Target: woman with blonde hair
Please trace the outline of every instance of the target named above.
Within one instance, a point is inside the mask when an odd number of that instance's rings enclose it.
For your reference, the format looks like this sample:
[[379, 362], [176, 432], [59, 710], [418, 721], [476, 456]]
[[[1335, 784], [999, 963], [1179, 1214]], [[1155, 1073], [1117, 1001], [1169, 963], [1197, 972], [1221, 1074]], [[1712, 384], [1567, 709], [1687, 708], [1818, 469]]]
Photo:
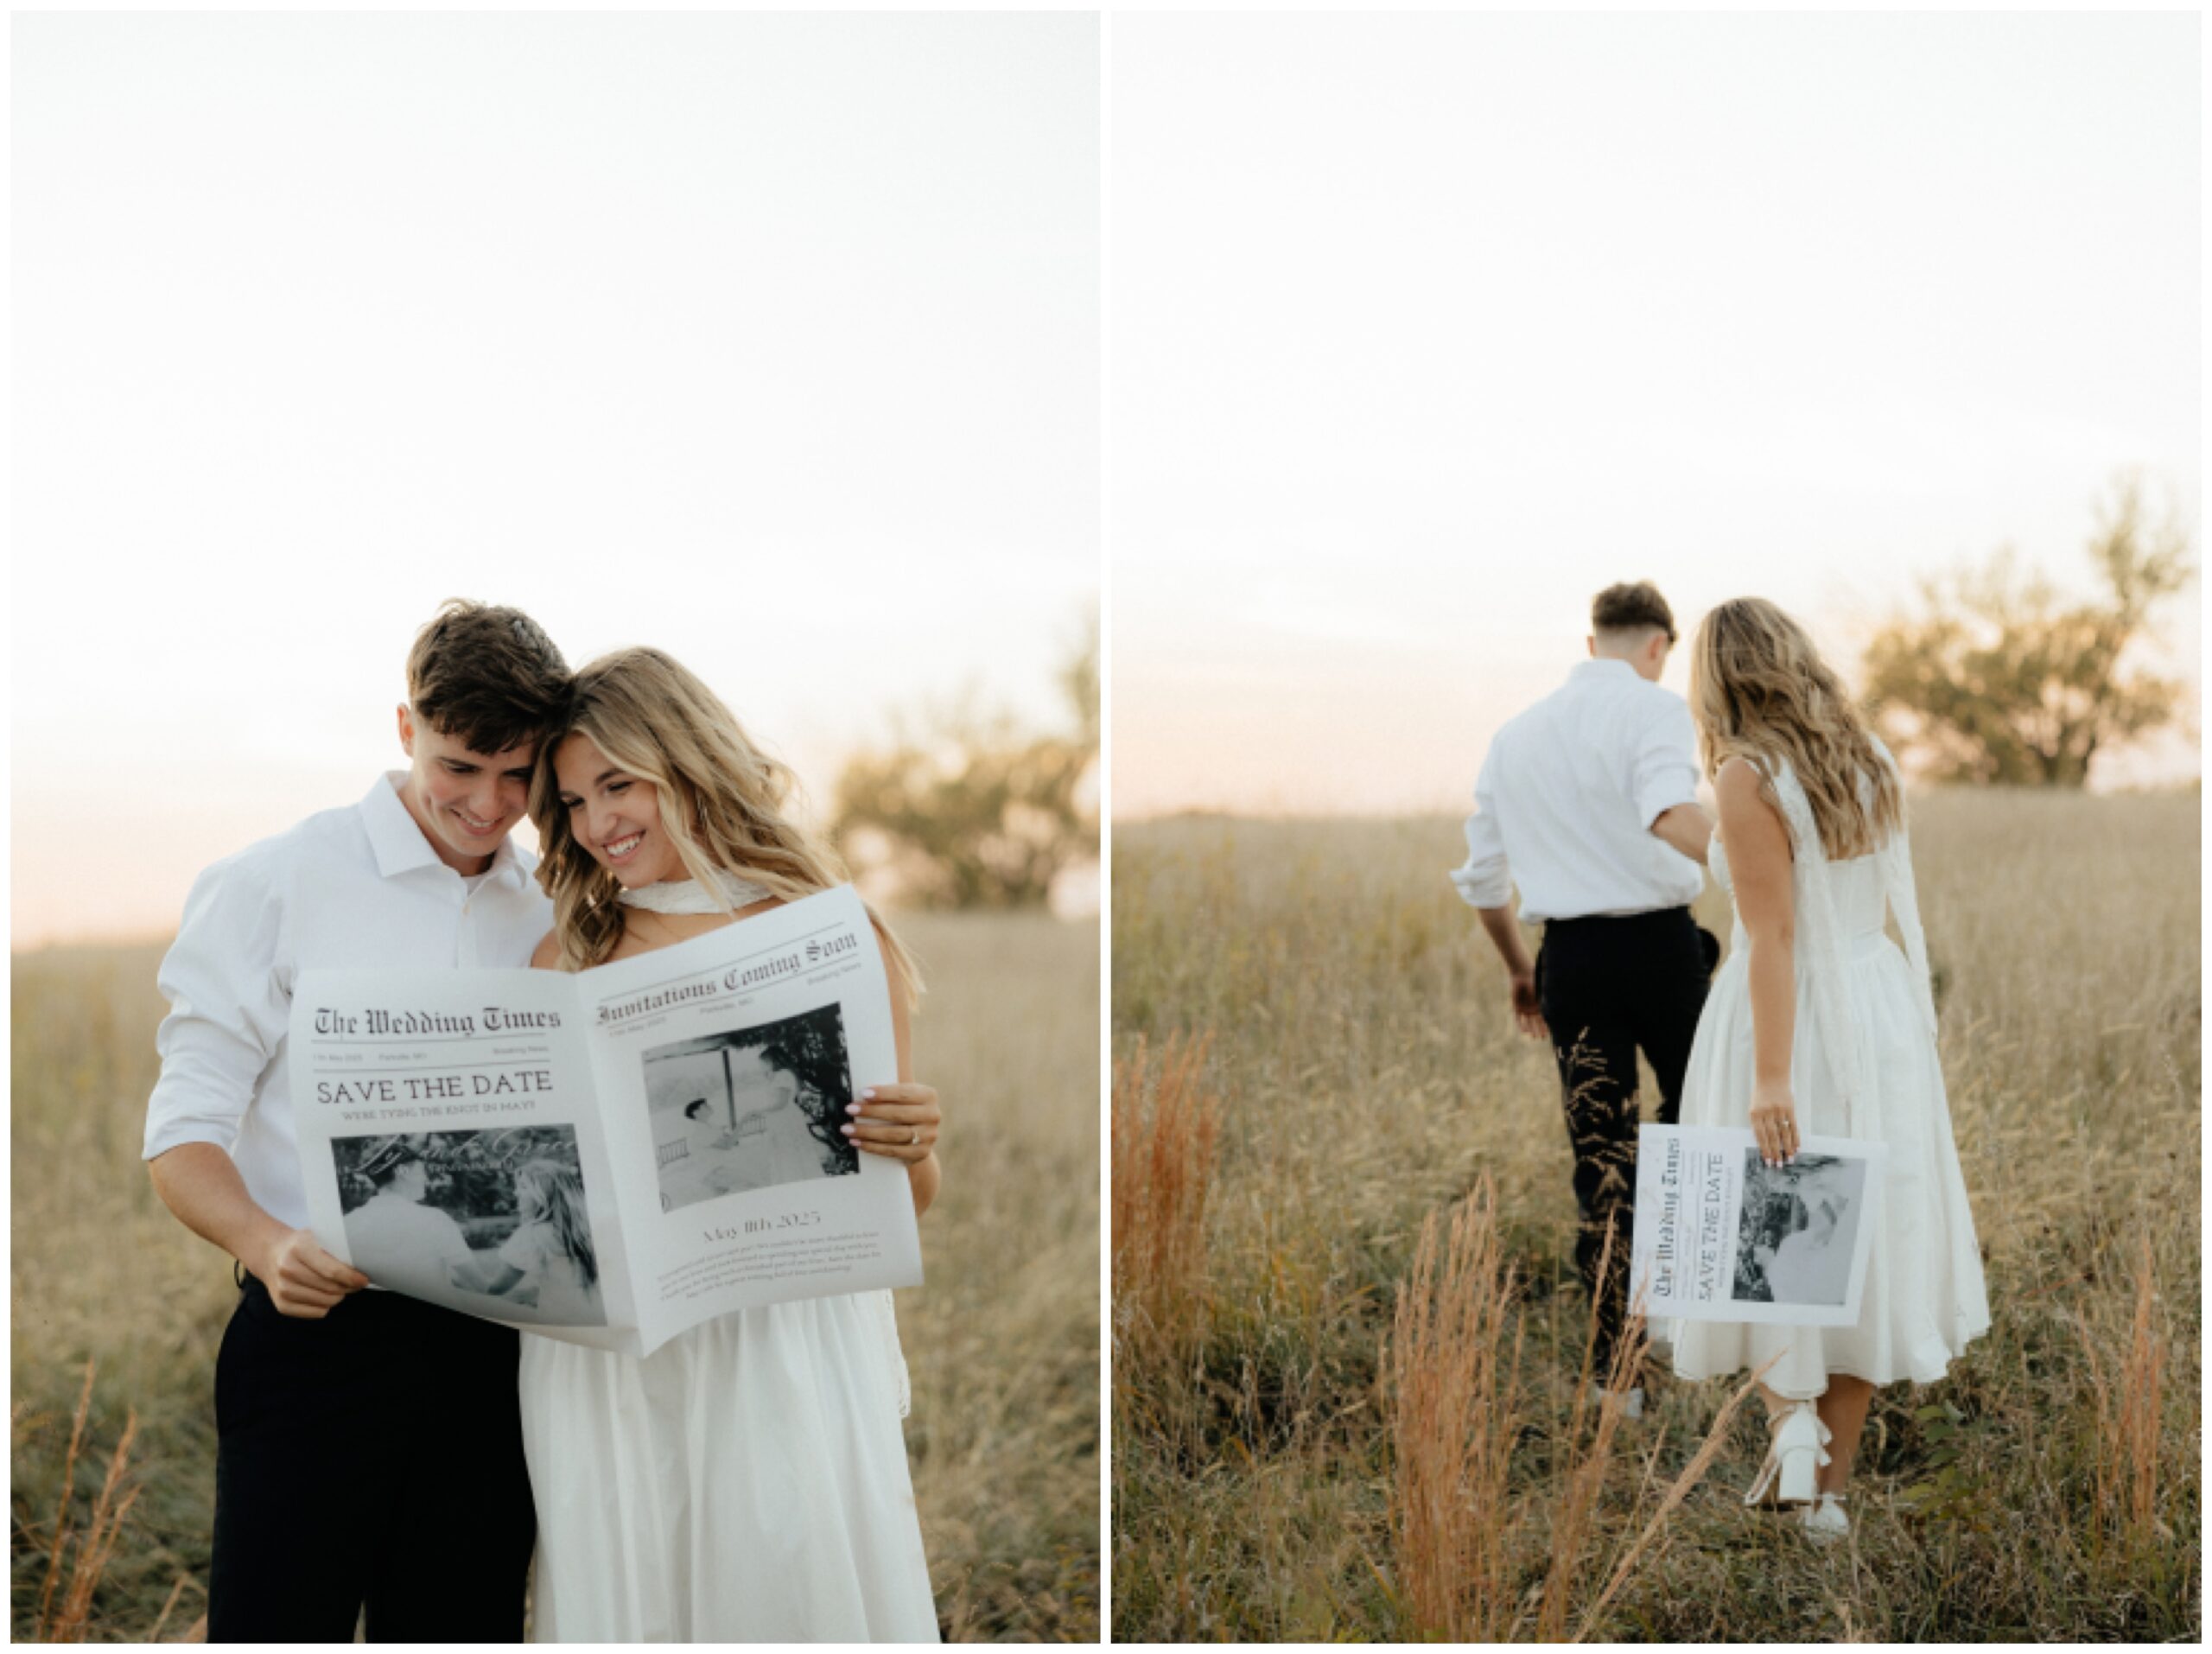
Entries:
[[[1709, 866], [1737, 906], [1733, 941], [1698, 1026], [1683, 1090], [1683, 1125], [1751, 1127], [1766, 1164], [1788, 1165], [1810, 1135], [1884, 1142], [1887, 1163], [1857, 1325], [1843, 1328], [1681, 1320], [1673, 1327], [1675, 1371], [1695, 1380], [1763, 1366], [1771, 1447], [1747, 1504], [1768, 1495], [1797, 1506], [1807, 1535], [1823, 1541], [1849, 1531], [1844, 1494], [1874, 1387], [1897, 1382], [1932, 1383], [1989, 1324], [1985, 1285], [1936, 1045], [1936, 1020], [1897, 767], [1799, 625], [1770, 601], [1750, 597], [1720, 604], [1705, 617], [1694, 642], [1689, 700], [1719, 805]], [[1895, 915], [1904, 951], [1885, 935], [1885, 914]]]
[[[525, 1334], [520, 1374], [524, 1437], [539, 1521], [534, 1634], [559, 1641], [935, 1641], [938, 1634], [899, 1421], [906, 1409], [906, 1373], [887, 1291], [771, 1304], [715, 1318], [640, 1359]], [[728, 709], [694, 675], [663, 652], [641, 647], [607, 655], [576, 673], [569, 716], [541, 748], [530, 805], [541, 840], [540, 881], [554, 902], [555, 924], [532, 963], [570, 971], [667, 946], [842, 882], [838, 858], [788, 815], [792, 774], [753, 745]], [[918, 1214], [936, 1196], [940, 1109], [934, 1090], [911, 1081], [907, 1015], [918, 980], [906, 951], [877, 919], [892, 996], [900, 1081], [864, 1091], [843, 1133], [858, 1150], [904, 1162]]]
[[547, 1321], [584, 1326], [604, 1325], [605, 1313], [599, 1287], [596, 1253], [588, 1229], [582, 1178], [575, 1167], [556, 1160], [541, 1159], [524, 1163], [515, 1177], [518, 1224], [495, 1256], [522, 1277], [509, 1295], [531, 1292], [536, 1307]]

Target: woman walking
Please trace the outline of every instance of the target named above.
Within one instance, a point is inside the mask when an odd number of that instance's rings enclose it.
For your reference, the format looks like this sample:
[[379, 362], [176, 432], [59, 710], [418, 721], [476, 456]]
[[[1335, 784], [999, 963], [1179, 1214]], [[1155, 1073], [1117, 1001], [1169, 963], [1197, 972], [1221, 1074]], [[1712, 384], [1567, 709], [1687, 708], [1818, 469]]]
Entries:
[[[1936, 1045], [1936, 1017], [1897, 770], [1800, 627], [1770, 601], [1740, 598], [1707, 614], [1694, 643], [1690, 702], [1719, 809], [1708, 865], [1737, 904], [1734, 943], [1702, 1013], [1684, 1083], [1683, 1125], [1750, 1126], [1769, 1165], [1788, 1165], [1810, 1135], [1885, 1142], [1886, 1170], [1857, 1325], [1829, 1328], [1684, 1320], [1674, 1328], [1675, 1371], [1693, 1380], [1762, 1367], [1772, 1441], [1749, 1503], [1770, 1495], [1798, 1507], [1808, 1535], [1825, 1540], [1850, 1531], [1845, 1498], [1860, 1433], [1877, 1385], [1936, 1381], [1989, 1322], [1984, 1281]], [[1885, 915], [1893, 915], [1905, 943], [1902, 952], [1885, 934]]]

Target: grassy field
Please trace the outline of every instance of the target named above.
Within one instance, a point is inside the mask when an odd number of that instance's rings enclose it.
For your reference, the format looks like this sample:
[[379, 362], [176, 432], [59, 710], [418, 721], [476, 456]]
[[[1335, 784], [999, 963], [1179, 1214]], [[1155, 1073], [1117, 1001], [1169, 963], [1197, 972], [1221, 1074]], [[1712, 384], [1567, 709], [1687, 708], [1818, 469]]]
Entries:
[[[1097, 928], [1039, 918], [924, 915], [903, 922], [933, 990], [916, 1026], [917, 1071], [947, 1098], [945, 1191], [923, 1226], [928, 1286], [900, 1295], [900, 1319], [915, 1390], [907, 1436], [942, 1626], [953, 1640], [1096, 1640], [1099, 1628], [1097, 1348]], [[37, 1628], [73, 1414], [88, 1358], [98, 1363], [83, 1450], [72, 1470], [71, 1521], [84, 1533], [129, 1412], [138, 1427], [110, 1509], [137, 1494], [85, 1606], [81, 1634], [94, 1641], [183, 1638], [204, 1613], [213, 1463], [212, 1365], [235, 1293], [227, 1260], [181, 1229], [154, 1199], [138, 1155], [145, 1097], [156, 1072], [152, 1035], [163, 1008], [153, 985], [160, 948], [53, 950], [14, 957], [12, 1018], [13, 1466], [11, 1562], [15, 1636], [29, 1640]], [[68, 1598], [77, 1542], [71, 1540], [50, 1615]]]
[[[1116, 830], [1113, 914], [1117, 1218], [1156, 1237], [1116, 1252], [1113, 1486], [1114, 1635], [1123, 1639], [1415, 1638], [1438, 1627], [1421, 1600], [1438, 1577], [1488, 1581], [1483, 1621], [1499, 1636], [1685, 1640], [2196, 1639], [2200, 1621], [2199, 799], [1941, 792], [1914, 801], [1916, 867], [1943, 1015], [1942, 1059], [1989, 1280], [1995, 1326], [1939, 1385], [1880, 1393], [1860, 1460], [1854, 1543], [1825, 1552], [1738, 1501], [1764, 1445], [1750, 1415], [1723, 1423], [1712, 1463], [1674, 1509], [1667, 1502], [1733, 1389], [1657, 1379], [1647, 1417], [1598, 1441], [1599, 1422], [1574, 1411], [1587, 1307], [1573, 1269], [1569, 1158], [1549, 1053], [1510, 1031], [1501, 967], [1444, 875], [1463, 854], [1456, 822], [1162, 821]], [[1424, 1336], [1466, 1357], [1458, 1381], [1508, 1396], [1509, 1422], [1461, 1447], [1459, 1554], [1440, 1571], [1393, 1509], [1433, 1467], [1402, 1462], [1439, 1398], [1435, 1370], [1403, 1406], [1384, 1352], [1423, 1225], [1488, 1180], [1495, 1217], [1465, 1225], [1452, 1327]], [[1194, 1074], [1160, 1083], [1163, 1047], [1209, 1038]], [[1709, 891], [1700, 916], [1725, 936], [1726, 905]], [[1155, 1238], [1193, 1223], [1190, 1247]]]

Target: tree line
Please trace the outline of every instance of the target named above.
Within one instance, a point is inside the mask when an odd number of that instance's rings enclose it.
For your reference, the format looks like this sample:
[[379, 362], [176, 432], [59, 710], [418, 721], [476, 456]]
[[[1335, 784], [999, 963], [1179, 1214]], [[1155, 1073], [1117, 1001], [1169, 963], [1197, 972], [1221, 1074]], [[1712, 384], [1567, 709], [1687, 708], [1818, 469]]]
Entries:
[[[2086, 553], [2088, 588], [2073, 590], [2007, 550], [1920, 581], [1911, 599], [1878, 624], [1859, 658], [1859, 692], [1866, 710], [1911, 770], [1936, 782], [2081, 788], [2095, 759], [2173, 724], [2183, 716], [2188, 686], [2142, 659], [2164, 606], [2189, 587], [2196, 574], [2190, 534], [2171, 512], [2153, 517], [2137, 476], [2122, 475], [2099, 503]], [[1096, 614], [1087, 618], [1058, 674], [1062, 722], [1041, 731], [966, 697], [895, 719], [888, 744], [849, 760], [836, 785], [833, 809], [837, 841], [858, 876], [893, 890], [902, 904], [941, 907], [1001, 909], [1043, 905], [1059, 878], [1098, 859], [1099, 633]]]

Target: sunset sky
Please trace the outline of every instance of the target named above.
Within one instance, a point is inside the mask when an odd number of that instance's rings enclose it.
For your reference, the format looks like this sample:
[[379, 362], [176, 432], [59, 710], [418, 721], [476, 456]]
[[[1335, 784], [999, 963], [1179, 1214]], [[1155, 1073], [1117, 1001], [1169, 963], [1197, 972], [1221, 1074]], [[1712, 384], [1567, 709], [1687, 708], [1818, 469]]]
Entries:
[[[1618, 578], [1657, 581], [1685, 625], [1719, 599], [1758, 592], [1798, 613], [1847, 665], [1869, 627], [1922, 574], [2008, 544], [2064, 581], [2080, 577], [2095, 501], [2119, 468], [2140, 467], [2193, 528], [2200, 520], [2198, 22], [2190, 16], [1118, 16], [1112, 25], [1109, 434], [1114, 634], [1113, 811], [1117, 819], [1189, 807], [1306, 812], [1464, 809], [1489, 735], [1581, 658], [1590, 595]], [[2200, 639], [2194, 589], [2168, 615], [2164, 661], [2195, 683]], [[2196, 774], [2195, 738], [2177, 735], [2105, 780]]]
[[[409, 638], [443, 597], [461, 594], [529, 608], [578, 663], [619, 644], [654, 642], [693, 665], [824, 798], [846, 754], [887, 735], [893, 711], [968, 693], [1044, 727], [1064, 716], [1054, 676], [1103, 591], [1109, 612], [1112, 813], [1462, 810], [1489, 735], [1581, 658], [1590, 595], [1617, 578], [1657, 581], [1687, 627], [1714, 601], [1757, 591], [1799, 613], [1842, 665], [1915, 579], [2005, 546], [2075, 583], [2098, 499], [2126, 467], [2196, 535], [2201, 521], [2198, 20], [2185, 14], [1732, 15], [1120, 14], [1111, 19], [1109, 181], [1101, 201], [1100, 22], [1086, 15], [30, 15], [14, 22], [12, 944], [163, 933], [207, 862], [359, 792], [399, 755], [391, 724]], [[2195, 776], [2195, 725], [2101, 771], [2107, 786]], [[2147, 659], [2197, 684], [2199, 592], [2190, 592]]]
[[412, 631], [454, 594], [528, 608], [578, 664], [609, 646], [652, 642], [693, 665], [825, 798], [844, 753], [883, 735], [892, 710], [971, 690], [1044, 727], [1064, 717], [1053, 675], [1098, 597], [1098, 25], [1084, 16], [19, 16], [15, 22], [13, 943], [166, 932], [200, 866], [316, 809], [352, 803], [398, 754], [392, 721]]

